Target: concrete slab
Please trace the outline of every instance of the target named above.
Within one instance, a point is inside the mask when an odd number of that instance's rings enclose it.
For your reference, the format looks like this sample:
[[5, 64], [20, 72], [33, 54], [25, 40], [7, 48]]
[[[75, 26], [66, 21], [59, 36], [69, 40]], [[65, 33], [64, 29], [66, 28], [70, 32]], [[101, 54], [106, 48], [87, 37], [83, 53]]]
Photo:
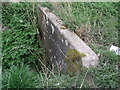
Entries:
[[[99, 59], [97, 55], [92, 50], [84, 41], [73, 32], [70, 30], [68, 30], [64, 25], [63, 27], [63, 23], [54, 13], [50, 12], [47, 11], [49, 11], [48, 8], [44, 7], [42, 7], [38, 6], [39, 10], [38, 17], [38, 21], [41, 28], [41, 32], [44, 39], [44, 41], [47, 51], [49, 59], [50, 60], [55, 64], [59, 63], [59, 67], [61, 67], [61, 70], [66, 70], [68, 62], [67, 64], [66, 59], [67, 58], [66, 53], [67, 53], [69, 49], [71, 49], [75, 50], [81, 54], [81, 53], [85, 55], [84, 57], [80, 57], [79, 61], [83, 62], [82, 63], [82, 66], [88, 68], [91, 66], [96, 67], [98, 65], [98, 61]], [[75, 56], [74, 58], [76, 58]]]

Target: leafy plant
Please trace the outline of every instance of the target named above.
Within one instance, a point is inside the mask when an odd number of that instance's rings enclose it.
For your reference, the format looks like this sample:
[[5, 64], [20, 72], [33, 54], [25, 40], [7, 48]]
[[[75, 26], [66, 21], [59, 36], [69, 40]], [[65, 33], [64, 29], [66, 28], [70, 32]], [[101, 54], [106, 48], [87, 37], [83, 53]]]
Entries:
[[11, 69], [6, 69], [3, 73], [3, 81], [2, 79], [3, 83], [2, 81], [3, 85], [3, 88], [35, 88], [36, 86], [36, 81], [37, 79], [35, 73], [34, 73], [30, 71], [28, 66], [21, 64], [23, 65], [18, 66], [14, 66], [14, 65], [9, 68]]
[[[43, 59], [44, 57], [44, 48], [42, 46], [42, 42], [40, 39], [38, 42], [37, 37], [38, 33], [35, 27], [33, 27], [33, 23], [31, 20], [32, 14], [30, 18], [28, 15], [32, 12], [32, 4], [28, 3], [17, 3], [15, 4], [11, 4], [11, 7], [3, 7], [3, 13], [2, 11], [3, 17], [2, 16], [4, 25], [6, 25], [10, 28], [7, 31], [3, 32], [3, 38], [2, 42], [3, 46], [3, 69], [8, 68], [12, 65], [18, 64], [18, 63], [22, 62], [26, 64], [28, 64], [36, 61], [37, 60], [35, 56], [36, 55]], [[25, 12], [28, 11], [29, 13]], [[35, 26], [35, 22], [34, 25]]]

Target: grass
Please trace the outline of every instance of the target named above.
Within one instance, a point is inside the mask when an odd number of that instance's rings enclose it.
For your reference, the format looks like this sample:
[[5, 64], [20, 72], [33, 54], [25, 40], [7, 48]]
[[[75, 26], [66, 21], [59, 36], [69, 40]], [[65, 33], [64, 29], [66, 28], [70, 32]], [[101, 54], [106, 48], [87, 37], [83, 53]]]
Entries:
[[[119, 46], [118, 35], [118, 3], [112, 2], [69, 2], [65, 3], [61, 2], [60, 3], [56, 2], [51, 2], [53, 3], [41, 3], [42, 6], [48, 7], [48, 8], [62, 19], [65, 26], [75, 33], [80, 36], [80, 38], [84, 40], [93, 50], [97, 54], [99, 55], [99, 65], [97, 69], [95, 70], [90, 70], [91, 74], [89, 74], [93, 80], [94, 78], [94, 83], [95, 87], [99, 87], [100, 88], [105, 87], [109, 88], [110, 86], [111, 88], [120, 87], [118, 78], [120, 78], [120, 70], [119, 72], [120, 66], [120, 57], [115, 55], [113, 52], [109, 51], [110, 46], [112, 45]], [[83, 34], [84, 35], [79, 35], [81, 34]], [[80, 32], [82, 33], [79, 33]]]
[[3, 85], [3, 88], [35, 88], [36, 84], [37, 78], [36, 74], [35, 74], [29, 70], [28, 64], [26, 67], [24, 64], [21, 64], [21, 66], [14, 66], [14, 65], [9, 68], [11, 69], [6, 69], [3, 74], [3, 83], [2, 81]]
[[[120, 64], [119, 60], [115, 54], [109, 51], [109, 47], [113, 44], [117, 46], [118, 44], [117, 37], [118, 39], [117, 32], [117, 9], [118, 11], [117, 3], [56, 3], [58, 4], [52, 3], [42, 3], [43, 6], [47, 6], [48, 7], [52, 10], [64, 21], [64, 25], [71, 29], [73, 32], [78, 27], [83, 27], [81, 26], [86, 25], [85, 32], [87, 35], [85, 41], [97, 54], [100, 54], [99, 66], [96, 68], [91, 68], [86, 71], [80, 72], [75, 76], [71, 76], [59, 73], [58, 74], [54, 73], [51, 69], [42, 63], [43, 60], [45, 60], [45, 50], [41, 39], [39, 42], [36, 38], [38, 34], [37, 14], [36, 3], [12, 3], [11, 7], [6, 7], [6, 6], [1, 9], [3, 9], [2, 16], [4, 25], [9, 27], [9, 29], [4, 32], [2, 32], [3, 36], [2, 42], [3, 46], [3, 51], [2, 49], [3, 57], [3, 88], [51, 88], [76, 88], [74, 87], [83, 88], [115, 88], [120, 87], [119, 85], [120, 81], [119, 82], [120, 75], [119, 68]], [[101, 28], [105, 29], [101, 32]], [[98, 15], [103, 15], [99, 17], [98, 16]], [[58, 11], [59, 8], [59, 13]]]
[[[109, 46], [113, 44], [116, 45], [118, 45], [118, 21], [118, 3], [109, 2], [107, 3], [101, 2], [93, 3], [87, 2], [83, 3], [81, 2], [73, 3], [69, 2], [67, 3], [53, 3], [49, 4], [47, 3], [43, 3], [43, 6], [52, 7], [49, 9], [52, 9], [56, 15], [58, 15], [63, 21], [65, 26], [66, 26], [71, 29], [69, 30], [76, 31], [74, 30], [78, 27], [84, 27], [83, 30], [86, 34], [88, 38], [86, 38], [86, 42], [90, 43], [94, 43], [106, 46]], [[114, 36], [114, 38], [110, 38], [113, 36]]]
[[[2, 42], [0, 42], [0, 90], [2, 87]], [[2, 41], [2, 33], [0, 29], [0, 41]], [[2, 10], [0, 8], [0, 21], [2, 19], [2, 15], [1, 14]], [[1, 29], [1, 25], [0, 23], [0, 27]], [[1, 3], [0, 6], [1, 8]]]
[[[38, 40], [38, 28], [39, 30], [36, 17], [37, 19], [36, 13], [35, 11], [37, 10], [34, 5], [36, 4], [24, 3], [10, 3], [10, 6], [2, 6], [2, 21], [4, 24], [3, 28], [4, 27], [8, 27], [8, 29], [6, 31], [2, 32], [2, 37], [3, 37], [1, 41], [2, 41], [2, 51], [3, 57], [2, 61], [3, 73], [4, 76], [2, 82], [3, 80], [3, 88], [35, 88], [36, 86], [35, 80], [34, 77], [38, 75], [35, 74], [34, 76], [34, 64], [36, 64], [40, 70], [41, 68], [41, 66], [39, 62], [36, 57], [36, 56], [43, 60], [45, 59], [45, 51], [42, 40]], [[34, 9], [34, 13], [33, 11]], [[21, 64], [22, 62], [22, 66]]]
[[[44, 55], [44, 47], [42, 47], [42, 43], [43, 43], [40, 39], [38, 42], [37, 38], [38, 32], [37, 33], [37, 28], [34, 26], [38, 24], [32, 24], [38, 22], [34, 20], [33, 18], [34, 22], [30, 20], [32, 17], [29, 18], [28, 14], [30, 14], [32, 10], [29, 9], [32, 5], [28, 3], [28, 4], [23, 3], [25, 4], [23, 4], [12, 4], [12, 6], [10, 7], [4, 7], [2, 15], [4, 25], [10, 28], [2, 34], [3, 36], [3, 68], [8, 68], [12, 65], [17, 64], [22, 62], [26, 64], [33, 63], [37, 62], [36, 61], [36, 57], [35, 56], [36, 54], [43, 59]], [[22, 8], [25, 7], [27, 8]], [[8, 37], [9, 34], [9, 39]], [[17, 8], [18, 7], [20, 8]], [[26, 12], [27, 11], [29, 12]]]

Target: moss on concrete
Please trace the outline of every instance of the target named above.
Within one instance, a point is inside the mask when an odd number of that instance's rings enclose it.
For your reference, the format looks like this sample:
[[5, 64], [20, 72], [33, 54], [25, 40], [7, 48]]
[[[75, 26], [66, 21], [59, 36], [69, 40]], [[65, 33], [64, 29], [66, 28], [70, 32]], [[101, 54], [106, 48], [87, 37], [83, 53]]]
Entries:
[[85, 53], [81, 53], [74, 49], [68, 48], [67, 53], [66, 51], [66, 56], [65, 60], [67, 65], [66, 68], [66, 73], [70, 75], [71, 76], [78, 72], [79, 71], [83, 70], [82, 63], [82, 62], [81, 58], [87, 55], [83, 54]]

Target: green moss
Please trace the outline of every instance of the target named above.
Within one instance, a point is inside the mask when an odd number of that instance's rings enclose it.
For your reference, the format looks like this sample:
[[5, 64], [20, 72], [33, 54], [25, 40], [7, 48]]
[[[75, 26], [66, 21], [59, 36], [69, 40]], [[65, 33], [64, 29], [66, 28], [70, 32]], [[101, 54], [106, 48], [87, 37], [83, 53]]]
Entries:
[[70, 47], [67, 51], [66, 56], [66, 60], [78, 61], [79, 59], [85, 56], [87, 56], [83, 53], [79, 53], [77, 50], [73, 49], [70, 49]]
[[65, 60], [67, 65], [66, 70], [67, 74], [72, 75], [73, 75], [79, 71], [83, 69], [82, 64], [81, 58], [87, 55], [83, 54], [85, 53], [81, 53], [74, 49], [70, 49], [70, 47], [67, 51]]

